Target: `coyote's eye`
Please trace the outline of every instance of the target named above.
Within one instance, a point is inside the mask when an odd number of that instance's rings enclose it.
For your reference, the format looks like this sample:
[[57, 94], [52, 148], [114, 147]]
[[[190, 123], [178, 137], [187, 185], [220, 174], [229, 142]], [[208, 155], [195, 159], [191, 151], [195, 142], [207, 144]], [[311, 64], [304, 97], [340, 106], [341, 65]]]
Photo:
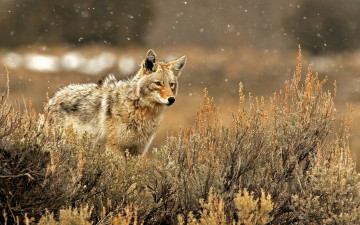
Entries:
[[161, 82], [153, 82], [158, 86], [162, 86]]
[[175, 83], [170, 83], [170, 87], [173, 88], [175, 85]]

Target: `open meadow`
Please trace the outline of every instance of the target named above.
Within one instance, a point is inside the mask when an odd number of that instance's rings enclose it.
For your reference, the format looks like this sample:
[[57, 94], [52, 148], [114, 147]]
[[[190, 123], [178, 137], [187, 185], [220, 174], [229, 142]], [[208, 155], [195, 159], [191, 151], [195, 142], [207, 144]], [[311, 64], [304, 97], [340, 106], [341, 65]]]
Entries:
[[[276, 92], [283, 88], [284, 82], [292, 78], [298, 52], [296, 48], [291, 51], [282, 52], [274, 50], [259, 51], [252, 48], [226, 49], [220, 48], [211, 50], [197, 46], [185, 45], [187, 46], [155, 49], [163, 60], [170, 60], [185, 54], [188, 58], [188, 62], [179, 80], [179, 95], [175, 104], [168, 109], [163, 121], [154, 139], [152, 146], [158, 148], [165, 143], [167, 136], [176, 134], [180, 127], [185, 127], [194, 123], [194, 115], [199, 106], [203, 96], [203, 91], [205, 87], [222, 112], [222, 120], [224, 124], [231, 122], [227, 116], [227, 112], [236, 110], [239, 102], [238, 95], [239, 82], [243, 83], [245, 93], [251, 92], [253, 96], [264, 97], [266, 102]], [[21, 49], [9, 52], [0, 52], [0, 57], [4, 65], [1, 69], [0, 87], [6, 88], [6, 68], [10, 75], [10, 98], [21, 103], [25, 100], [30, 100], [33, 107], [38, 113], [42, 113], [44, 104], [58, 89], [72, 83], [96, 83], [110, 73], [115, 75], [118, 80], [127, 79], [135, 74], [144, 56], [146, 50], [138, 48], [121, 49], [111, 48], [103, 46], [75, 49], [61, 47], [57, 48], [45, 48], [38, 46], [27, 49]], [[335, 80], [337, 84], [336, 108], [338, 116], [348, 112], [348, 104], [352, 105], [354, 125], [350, 139], [352, 154], [360, 164], [360, 127], [356, 124], [360, 124], [360, 52], [318, 56], [313, 56], [304, 51], [303, 67], [305, 71], [309, 65], [314, 72], [318, 73], [321, 80], [327, 75], [328, 80], [325, 86], [328, 90], [333, 90]], [[30, 61], [39, 59], [35, 65]]]
[[[354, 82], [360, 82], [351, 73], [354, 68], [356, 55], [346, 55], [339, 57], [314, 58], [295, 52], [282, 53], [270, 52], [257, 52], [250, 49], [226, 51], [221, 49], [211, 52], [190, 46], [185, 46], [180, 49], [159, 49], [160, 54], [168, 54], [170, 58], [186, 52], [189, 60], [180, 82], [180, 94], [175, 104], [169, 108], [150, 152], [146, 155], [135, 157], [128, 155], [126, 159], [91, 143], [91, 136], [78, 137], [72, 128], [59, 129], [45, 122], [52, 116], [47, 113], [39, 117], [47, 97], [46, 92], [50, 96], [60, 87], [72, 82], [95, 82], [104, 75], [70, 71], [34, 71], [20, 64], [4, 73], [4, 92], [1, 102], [0, 132], [1, 165], [3, 185], [0, 189], [4, 211], [1, 223], [80, 224], [251, 224], [357, 224], [360, 219], [360, 196], [358, 191], [360, 179], [353, 156], [359, 143], [356, 138], [359, 108], [356, 104], [352, 107], [346, 103], [356, 103], [358, 91]], [[91, 58], [103, 52], [121, 60], [106, 68], [105, 74], [112, 71], [118, 78], [125, 78], [126, 74], [121, 74], [122, 57], [139, 61], [138, 51], [119, 50], [111, 52], [107, 49], [97, 48], [78, 52], [86, 58]], [[61, 58], [61, 50], [52, 48], [46, 55]], [[34, 94], [33, 89], [43, 90], [44, 94]], [[354, 59], [349, 67], [344, 63]], [[22, 51], [19, 56], [30, 54]]]

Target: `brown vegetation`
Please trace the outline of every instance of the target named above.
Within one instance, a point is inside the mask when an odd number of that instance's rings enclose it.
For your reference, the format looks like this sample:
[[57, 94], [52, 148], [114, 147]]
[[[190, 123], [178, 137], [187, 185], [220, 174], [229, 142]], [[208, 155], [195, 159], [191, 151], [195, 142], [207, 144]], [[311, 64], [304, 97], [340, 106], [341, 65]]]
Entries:
[[334, 97], [337, 93], [324, 90], [326, 80], [320, 81], [310, 67], [303, 76], [301, 53], [292, 79], [285, 83], [284, 89], [274, 94], [269, 103], [263, 99], [244, 94], [241, 83], [239, 90], [239, 105], [236, 112], [227, 114], [232, 121], [231, 125], [224, 126], [218, 109], [205, 90], [203, 103], [196, 114], [194, 125], [181, 128], [177, 136], [168, 137], [166, 145], [154, 150], [151, 158], [144, 156], [134, 157], [128, 156], [127, 163], [120, 157], [99, 150], [99, 146], [90, 146], [86, 136], [78, 138], [71, 129], [59, 130], [42, 124], [50, 116], [46, 112], [41, 119], [27, 107], [21, 112], [7, 101], [5, 92], [1, 102], [0, 159], [1, 173], [0, 202], [3, 213], [1, 221], [11, 223], [18, 220], [31, 223], [32, 221], [51, 224], [64, 223], [82, 224], [95, 222], [99, 224], [174, 224], [179, 223], [202, 224], [287, 224], [291, 223], [306, 224], [357, 224], [360, 219], [360, 208], [359, 175], [355, 170], [349, 151], [349, 135], [351, 123], [351, 115], [343, 119], [341, 128], [335, 128], [335, 122], [339, 120], [335, 112]]

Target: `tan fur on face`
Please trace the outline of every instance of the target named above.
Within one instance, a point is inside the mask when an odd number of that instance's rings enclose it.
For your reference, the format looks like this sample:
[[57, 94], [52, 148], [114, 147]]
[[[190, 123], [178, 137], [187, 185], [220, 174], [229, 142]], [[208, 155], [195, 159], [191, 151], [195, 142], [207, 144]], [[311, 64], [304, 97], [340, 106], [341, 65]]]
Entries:
[[162, 87], [159, 89], [160, 95], [162, 98], [166, 99], [170, 97], [173, 97], [174, 95], [171, 89], [169, 88], [171, 87], [162, 86], [164, 87]]
[[[49, 102], [48, 106], [53, 115], [55, 115], [55, 121], [58, 125], [63, 126], [71, 125], [81, 134], [85, 132], [93, 136], [95, 143], [104, 143], [107, 149], [123, 154], [127, 149], [132, 155], [137, 155], [146, 152], [167, 107], [166, 101], [171, 97], [175, 97], [178, 89], [178, 78], [186, 61], [185, 56], [170, 62], [162, 62], [158, 60], [154, 51], [150, 49], [145, 56], [140, 69], [132, 79], [125, 81], [117, 81], [114, 76], [110, 75], [104, 81], [99, 84], [72, 84], [59, 90]], [[174, 82], [173, 90], [169, 85]], [[161, 82], [160, 86], [154, 83]]]

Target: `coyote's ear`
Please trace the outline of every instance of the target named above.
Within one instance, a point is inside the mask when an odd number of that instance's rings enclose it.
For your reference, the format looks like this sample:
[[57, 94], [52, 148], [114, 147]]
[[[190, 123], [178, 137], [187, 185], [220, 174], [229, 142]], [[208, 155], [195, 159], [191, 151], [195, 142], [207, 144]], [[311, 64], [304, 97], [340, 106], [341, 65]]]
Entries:
[[184, 56], [180, 57], [180, 58], [170, 62], [168, 64], [176, 77], [180, 76], [181, 71], [185, 64], [187, 59], [186, 56]]
[[157, 67], [157, 63], [156, 56], [155, 52], [151, 49], [149, 49], [143, 61], [142, 65], [143, 71], [144, 69], [145, 74], [151, 72], [149, 73], [156, 71]]

